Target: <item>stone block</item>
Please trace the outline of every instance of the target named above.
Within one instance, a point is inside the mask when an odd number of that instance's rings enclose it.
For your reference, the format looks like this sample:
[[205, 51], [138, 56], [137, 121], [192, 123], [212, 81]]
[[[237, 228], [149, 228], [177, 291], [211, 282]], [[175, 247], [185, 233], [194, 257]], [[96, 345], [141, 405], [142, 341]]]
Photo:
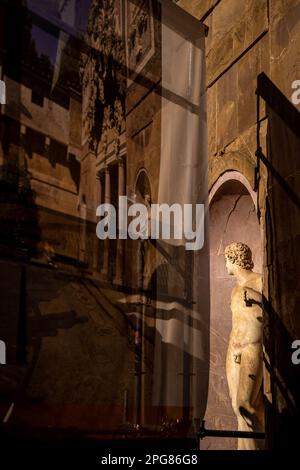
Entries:
[[218, 0], [195, 0], [192, 2], [189, 0], [180, 0], [177, 4], [189, 13], [199, 19], [203, 18], [218, 2]]
[[270, 20], [271, 24], [274, 24], [281, 19], [296, 7], [299, 7], [299, 0], [270, 0]]
[[224, 0], [217, 5], [212, 14], [211, 27], [209, 33], [212, 37], [210, 49], [207, 54], [207, 83], [209, 84], [219, 76], [265, 31], [268, 29], [268, 17], [267, 0], [249, 0], [245, 2], [241, 2], [237, 0]]
[[233, 54], [233, 39], [230, 34], [223, 37], [221, 41], [213, 41], [211, 48], [207, 55], [207, 85], [209, 85], [222, 74], [223, 71], [232, 63], [234, 59]]
[[205, 42], [205, 46], [206, 56], [210, 50], [212, 46], [213, 40], [213, 36], [211, 32], [212, 28], [212, 23], [213, 15], [211, 14], [206, 18], [205, 22], [204, 22], [208, 29], [207, 30], [206, 38]]
[[[238, 171], [246, 177], [253, 188], [254, 187], [254, 183], [256, 160], [255, 152], [257, 147], [256, 124], [245, 132], [241, 134], [223, 150], [218, 152], [217, 155], [209, 158], [208, 167], [208, 185], [210, 189], [221, 175], [227, 171], [232, 170]], [[260, 144], [264, 153], [266, 154], [266, 142], [267, 122], [266, 120], [262, 122], [260, 132]], [[262, 165], [262, 173], [264, 172], [264, 168]]]
[[221, 149], [233, 140], [237, 135], [238, 126], [237, 128], [237, 71], [236, 67], [233, 67], [224, 75], [220, 79], [217, 84], [217, 103], [216, 107], [217, 115], [217, 150]]
[[82, 114], [82, 106], [81, 102], [71, 98], [70, 101], [70, 130], [69, 141], [74, 145], [76, 145], [81, 146], [82, 130], [81, 116]]
[[[238, 88], [238, 110], [237, 114], [238, 120], [238, 130], [241, 134], [250, 127], [254, 125], [257, 120], [257, 97], [256, 93], [257, 83], [257, 77], [262, 71], [268, 75], [269, 71], [269, 64], [267, 56], [269, 48], [269, 43], [268, 36], [265, 36], [262, 40], [253, 47], [245, 56], [241, 58], [237, 64]], [[263, 101], [260, 102], [260, 118], [264, 117], [265, 113], [265, 105]]]
[[[246, 15], [244, 19], [245, 29], [245, 42], [243, 50], [253, 43], [263, 32], [267, 31], [269, 26], [268, 11], [268, 0], [247, 0], [247, 8]], [[240, 49], [236, 52], [240, 53], [242, 51]]]
[[207, 93], [207, 105], [208, 127], [208, 153], [209, 157], [214, 156], [217, 150], [216, 137], [216, 123], [217, 125], [216, 116], [216, 96], [217, 86], [215, 85], [210, 88], [208, 88]]
[[223, 37], [229, 33], [233, 28], [237, 28], [239, 24], [243, 19], [246, 13], [247, 9], [247, 0], [242, 2], [238, 0], [222, 0], [215, 8], [212, 14], [213, 19], [212, 26], [212, 31], [215, 39], [219, 39]]
[[[292, 83], [295, 80], [299, 80], [300, 76], [300, 53], [299, 49], [300, 33], [299, 27], [300, 19], [300, 1], [297, 5], [290, 8], [284, 18], [279, 20], [271, 25], [270, 38], [270, 49], [271, 53], [270, 70], [270, 76], [272, 81], [290, 101], [293, 92]], [[298, 109], [300, 110], [300, 105], [297, 105]]]

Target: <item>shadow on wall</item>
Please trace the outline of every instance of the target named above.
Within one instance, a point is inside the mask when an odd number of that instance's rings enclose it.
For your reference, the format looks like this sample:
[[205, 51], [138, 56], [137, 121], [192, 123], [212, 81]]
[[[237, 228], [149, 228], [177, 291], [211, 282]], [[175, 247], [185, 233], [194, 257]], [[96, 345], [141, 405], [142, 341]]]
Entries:
[[300, 158], [300, 113], [264, 73], [258, 76], [257, 95], [266, 101], [268, 114], [267, 157], [263, 154], [259, 141], [257, 150], [258, 168], [262, 163], [267, 167], [268, 173], [266, 212], [266, 236], [267, 244], [265, 265], [267, 270], [268, 284], [265, 288], [264, 308], [266, 325], [265, 332], [266, 367], [270, 375], [270, 390], [272, 399], [267, 408], [267, 443], [269, 448], [292, 448], [298, 446], [300, 398], [299, 367], [291, 362], [293, 340], [300, 338], [300, 322], [299, 318], [300, 298], [300, 270], [299, 257], [300, 235]]

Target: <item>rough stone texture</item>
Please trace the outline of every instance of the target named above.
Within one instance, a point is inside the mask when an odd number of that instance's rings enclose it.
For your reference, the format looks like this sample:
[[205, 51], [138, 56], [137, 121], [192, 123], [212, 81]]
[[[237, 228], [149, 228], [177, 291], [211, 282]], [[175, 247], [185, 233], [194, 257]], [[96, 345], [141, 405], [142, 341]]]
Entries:
[[79, 101], [75, 99], [71, 98], [70, 101], [70, 131], [69, 138], [70, 144], [78, 148], [78, 152], [79, 154], [81, 149], [82, 129], [82, 125], [81, 120], [77, 118], [82, 115], [82, 103]]
[[82, 198], [83, 194], [86, 202], [87, 210], [87, 220], [96, 222], [96, 209], [98, 205], [99, 190], [98, 192], [99, 183], [94, 184], [92, 185], [89, 183], [91, 179], [96, 173], [96, 160], [93, 154], [89, 153], [84, 160], [82, 164], [81, 181], [80, 195]]
[[[230, 170], [236, 170], [241, 172], [248, 180], [252, 187], [254, 187], [254, 171], [257, 159], [255, 155], [256, 147], [256, 126], [253, 126], [248, 129], [223, 150], [218, 152], [215, 157], [209, 159], [209, 188], [213, 187], [212, 186], [223, 173]], [[265, 124], [261, 129], [260, 136], [261, 134], [261, 141], [265, 140], [266, 133]]]
[[[270, 76], [272, 81], [289, 100], [294, 90], [291, 87], [293, 81], [299, 79], [300, 73], [300, 53], [299, 49], [300, 33], [299, 27], [300, 17], [300, 3], [299, 2], [280, 2], [281, 10], [276, 2], [271, 3], [271, 11], [274, 17], [274, 23], [271, 24], [270, 39], [271, 60], [270, 63]], [[281, 12], [285, 13], [283, 17], [279, 16]], [[298, 111], [300, 109], [298, 104]]]
[[[39, 250], [45, 242], [51, 245], [54, 251], [62, 255], [77, 258], [79, 252], [76, 238], [79, 234], [78, 209], [78, 197], [80, 177], [80, 163], [75, 159], [78, 155], [81, 138], [81, 105], [77, 100], [72, 98], [68, 109], [44, 97], [43, 106], [39, 106], [31, 101], [31, 90], [23, 84], [19, 84], [13, 80], [7, 77], [8, 103], [4, 108], [5, 116], [21, 127], [22, 137], [18, 137], [22, 147], [15, 148], [10, 141], [8, 146], [4, 141], [5, 151], [5, 161], [11, 165], [16, 158], [20, 168], [27, 170], [29, 176], [27, 184], [32, 192], [32, 202], [35, 206], [35, 215], [36, 221], [39, 225]], [[9, 140], [8, 124], [3, 124], [3, 138]], [[94, 207], [92, 206], [93, 216], [94, 220]]]
[[[22, 404], [16, 404], [12, 419], [15, 425], [20, 426], [30, 422], [31, 426], [86, 429], [114, 429], [123, 421], [124, 403], [124, 391], [128, 390], [129, 408], [132, 407], [134, 372], [133, 334], [129, 322], [116, 306], [113, 294], [86, 279], [85, 282], [65, 273], [58, 273], [42, 267], [26, 267], [27, 313], [27, 327], [26, 346], [28, 367], [22, 368], [15, 363], [15, 351], [13, 347], [17, 342], [17, 321], [18, 307], [12, 317], [9, 310], [2, 311], [2, 336], [10, 346], [9, 355], [9, 364], [2, 373], [1, 382], [5, 383], [11, 394], [18, 390], [25, 373], [27, 386], [22, 397]], [[1, 262], [1, 273], [9, 271], [11, 281], [15, 280], [16, 289], [20, 287], [20, 268], [14, 263], [8, 264]], [[7, 402], [1, 402], [1, 412], [7, 411]], [[14, 296], [19, 299], [20, 291]], [[11, 306], [14, 297], [10, 295]], [[4, 285], [3, 275], [0, 283]]]
[[299, 6], [299, 0], [270, 0], [270, 22], [273, 26], [276, 22], [283, 20], [285, 16], [295, 9], [294, 8]]
[[[39, 132], [43, 132], [50, 137], [52, 137], [61, 142], [69, 142], [70, 115], [68, 110], [44, 97], [44, 107], [33, 104], [31, 100], [31, 91], [28, 87], [17, 83], [8, 77], [6, 77], [8, 102], [5, 108], [5, 113], [11, 117], [21, 121], [25, 125]], [[15, 102], [15, 97], [19, 95], [20, 97], [20, 103]]]
[[[255, 177], [257, 138], [257, 98], [255, 93], [258, 73], [264, 72], [286, 97], [290, 100], [293, 91], [291, 87], [292, 81], [299, 79], [300, 0], [240, 1], [221, 0], [205, 21], [209, 29], [206, 41], [207, 67], [207, 85], [216, 80], [208, 89], [208, 98], [209, 188], [213, 185], [224, 172], [234, 169], [242, 173], [254, 189]], [[291, 339], [299, 336], [299, 323], [296, 319], [299, 286], [296, 280], [300, 277], [294, 263], [298, 232], [296, 217], [296, 208], [271, 177], [274, 186], [269, 197], [270, 202], [266, 203], [268, 170], [261, 161], [258, 200], [261, 217], [261, 228], [264, 235], [264, 247], [269, 265], [263, 267], [266, 297], [273, 300], [270, 317], [275, 310], [280, 321], [272, 319], [272, 326], [266, 326], [266, 359], [278, 367], [294, 397], [300, 394], [294, 379], [296, 371], [290, 369], [289, 347]], [[266, 143], [269, 133], [265, 102], [260, 98], [260, 123], [259, 143], [264, 154], [270, 156], [270, 145], [276, 145], [276, 169], [296, 193], [297, 177], [295, 173], [296, 163], [290, 158], [298, 152], [287, 131], [279, 131], [279, 136], [272, 134], [277, 144]], [[268, 446], [273, 448], [293, 439], [292, 435], [286, 439], [281, 433], [280, 422], [286, 420], [287, 426], [294, 430], [293, 412], [272, 376], [265, 372], [264, 388], [268, 404], [267, 415]], [[211, 372], [209, 401], [205, 418], [216, 420], [211, 426], [220, 427], [229, 426], [225, 403], [217, 411], [212, 411], [218, 404], [221, 378]], [[211, 357], [216, 358], [223, 346], [211, 339]], [[206, 445], [211, 448], [223, 445], [228, 448], [233, 444], [213, 442]], [[189, 11], [193, 13], [199, 8], [198, 2], [190, 2]], [[271, 404], [275, 397], [278, 403], [277, 410]], [[287, 273], [288, 282], [281, 276], [282, 272]], [[289, 157], [289, 166], [283, 156]], [[272, 215], [268, 213], [272, 203]], [[212, 206], [211, 217], [215, 213]]]
[[[279, 446], [284, 449], [294, 448], [298, 447], [299, 403], [300, 396], [298, 367], [291, 362], [291, 349], [292, 341], [300, 337], [299, 309], [300, 303], [299, 243], [300, 239], [300, 222], [299, 211], [300, 205], [299, 180], [300, 168], [299, 162], [300, 142], [298, 129], [291, 130], [287, 120], [281, 118], [270, 109], [268, 134], [270, 171], [268, 177], [268, 184], [266, 215], [266, 263], [268, 274], [265, 286], [265, 312], [266, 316], [265, 341], [266, 353], [270, 375], [269, 379], [271, 383], [272, 397], [268, 396], [267, 409], [267, 429], [270, 446]], [[292, 110], [287, 103], [281, 107]], [[299, 112], [296, 121], [299, 129]]]
[[217, 148], [220, 149], [224, 148], [226, 144], [232, 142], [237, 135], [238, 130], [237, 111], [237, 99], [238, 93], [236, 68], [231, 68], [228, 72], [221, 77], [217, 84]]
[[[269, 76], [269, 39], [267, 35], [237, 62], [238, 88], [238, 108], [237, 112], [238, 116], [238, 131], [240, 135], [257, 121], [257, 97], [256, 93], [257, 83], [257, 76], [262, 72]], [[264, 103], [261, 103], [260, 108], [260, 113], [259, 118], [262, 119], [266, 113]]]
[[207, 52], [207, 83], [209, 84], [214, 80], [242, 54], [268, 27], [267, 0], [248, 0], [244, 2], [237, 0], [223, 0], [217, 5], [212, 14], [211, 27], [208, 34], [212, 36], [210, 44], [210, 48]]
[[216, 109], [217, 105], [217, 101], [216, 96], [217, 86], [213, 86], [207, 89], [207, 110], [208, 132], [208, 154], [210, 158], [216, 154], [217, 150], [217, 142], [216, 138], [217, 132], [217, 113]]
[[157, 197], [159, 178], [159, 161], [156, 157], [160, 155], [160, 96], [153, 91], [141, 104], [130, 113], [127, 119], [127, 146], [128, 150], [134, 157], [128, 162], [127, 169], [127, 184], [130, 190], [134, 191], [138, 173], [141, 168], [145, 168], [149, 174], [149, 179], [151, 182], [151, 198], [155, 201]]
[[[208, 125], [209, 155], [211, 159], [217, 151], [222, 150], [236, 138], [255, 124], [257, 117], [257, 97], [256, 93], [257, 83], [257, 76], [262, 72], [269, 74], [269, 65], [267, 56], [269, 43], [268, 37], [265, 37], [250, 50], [235, 64], [212, 86], [208, 88]], [[260, 102], [260, 120], [265, 116], [265, 107], [264, 102]]]
[[217, 4], [219, 0], [195, 0], [192, 2], [189, 0], [179, 0], [178, 5], [187, 11], [192, 15], [199, 19], [201, 19]]

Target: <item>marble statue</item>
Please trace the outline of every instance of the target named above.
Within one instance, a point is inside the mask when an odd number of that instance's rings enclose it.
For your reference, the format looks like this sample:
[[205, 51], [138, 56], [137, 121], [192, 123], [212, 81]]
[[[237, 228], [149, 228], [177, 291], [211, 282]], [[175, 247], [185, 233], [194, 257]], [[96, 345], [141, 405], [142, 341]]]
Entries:
[[[230, 395], [234, 412], [237, 418], [239, 431], [250, 431], [263, 432], [264, 426], [263, 389], [262, 390], [263, 373], [262, 328], [262, 280], [260, 274], [253, 272], [252, 254], [250, 248], [242, 243], [233, 243], [225, 248], [226, 267], [229, 275], [236, 277], [237, 283], [232, 292], [231, 299], [232, 323], [232, 330], [230, 335], [226, 361], [226, 372]], [[238, 450], [254, 450], [263, 448], [263, 440], [245, 439], [238, 439]]]

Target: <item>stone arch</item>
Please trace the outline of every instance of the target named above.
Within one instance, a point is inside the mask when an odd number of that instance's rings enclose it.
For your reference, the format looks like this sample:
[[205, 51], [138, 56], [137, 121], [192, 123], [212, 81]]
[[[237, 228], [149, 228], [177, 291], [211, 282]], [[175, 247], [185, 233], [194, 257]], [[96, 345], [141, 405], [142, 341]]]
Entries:
[[234, 144], [234, 148], [230, 149], [225, 149], [225, 151], [220, 153], [210, 161], [209, 166], [208, 180], [209, 192], [222, 175], [228, 172], [236, 172], [245, 177], [253, 189], [255, 182], [255, 173], [256, 159], [255, 155], [251, 153], [247, 147], [245, 148], [237, 147], [238, 144]]
[[138, 171], [136, 175], [134, 188], [137, 199], [142, 198], [140, 199], [144, 200], [146, 195], [149, 196], [151, 202], [151, 200], [152, 194], [150, 180], [147, 170], [143, 167], [141, 167]]
[[[257, 194], [252, 188], [246, 177], [238, 171], [232, 170], [223, 173], [211, 187], [209, 198], [209, 209], [210, 213], [209, 228], [210, 250], [210, 301], [211, 305], [210, 316], [210, 372], [208, 399], [206, 414], [207, 427], [215, 429], [237, 429], [237, 423], [232, 408], [227, 384], [226, 371], [226, 357], [228, 340], [231, 329], [231, 315], [230, 304], [231, 292], [236, 281], [228, 275], [225, 268], [224, 251], [226, 245], [235, 241], [240, 241], [249, 245], [253, 252], [254, 264], [254, 271], [262, 272], [262, 242], [261, 229], [257, 215]], [[209, 444], [215, 449], [237, 449], [237, 442], [233, 439], [214, 439]]]
[[257, 193], [253, 189], [251, 185], [247, 179], [243, 174], [238, 171], [234, 170], [230, 170], [220, 175], [220, 176], [217, 180], [212, 186], [209, 193], [209, 205], [218, 191], [225, 183], [229, 181], [241, 183], [246, 189], [249, 193], [253, 201], [254, 205], [257, 211]]

